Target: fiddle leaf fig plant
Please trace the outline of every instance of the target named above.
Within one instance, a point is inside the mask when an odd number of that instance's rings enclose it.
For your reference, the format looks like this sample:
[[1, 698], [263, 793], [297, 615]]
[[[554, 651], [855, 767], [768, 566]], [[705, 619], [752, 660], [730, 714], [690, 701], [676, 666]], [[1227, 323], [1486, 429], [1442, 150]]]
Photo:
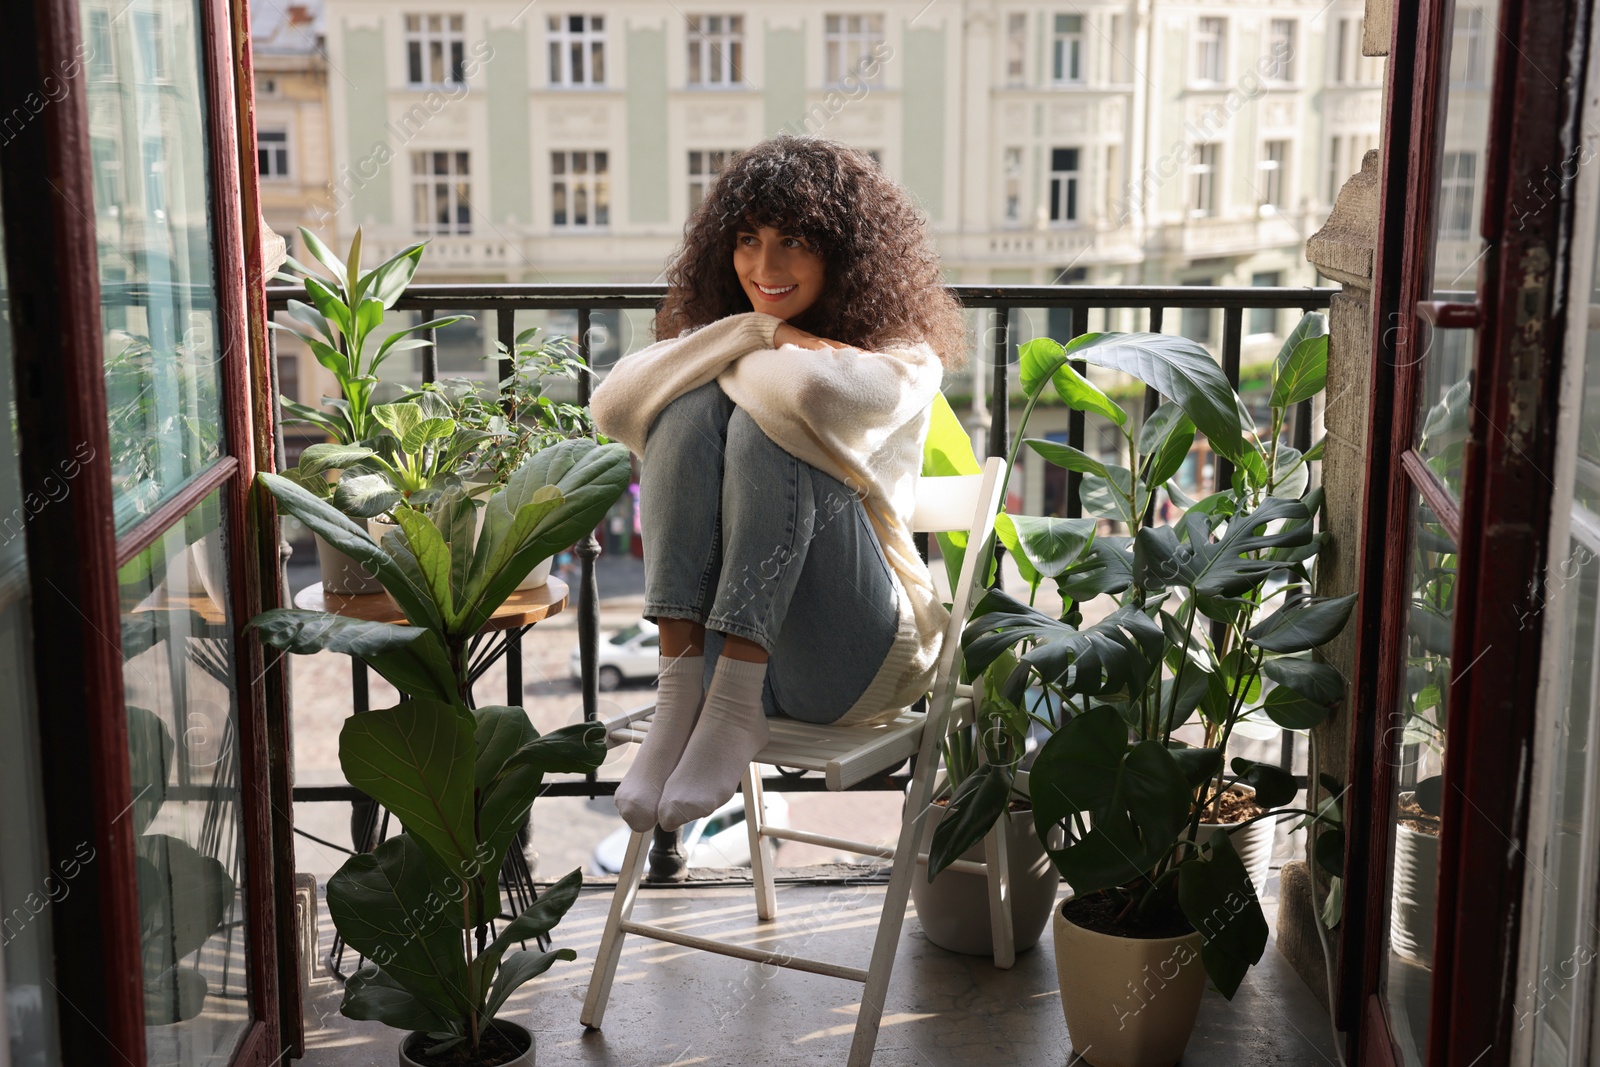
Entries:
[[[265, 643], [288, 653], [339, 651], [358, 657], [411, 698], [394, 707], [351, 716], [340, 733], [340, 763], [348, 780], [398, 817], [405, 831], [345, 863], [328, 883], [329, 910], [340, 934], [370, 961], [347, 983], [341, 1013], [432, 1035], [434, 1050], [465, 1043], [477, 1057], [485, 1028], [514, 990], [558, 961], [576, 958], [570, 948], [541, 952], [513, 947], [549, 932], [575, 901], [582, 878], [575, 869], [489, 938], [489, 925], [502, 909], [496, 876], [548, 773], [584, 773], [598, 767], [606, 754], [604, 725], [583, 722], [540, 736], [521, 707], [473, 707], [468, 646], [530, 568], [592, 529], [626, 488], [631, 463], [625, 446], [572, 439], [536, 453], [520, 466], [487, 508], [481, 534], [476, 532], [473, 503], [458, 485], [443, 489], [426, 509], [404, 500], [393, 506], [399, 527], [378, 543], [328, 501], [289, 478], [264, 473], [258, 478], [282, 508], [375, 573], [403, 612], [407, 624], [372, 622], [301, 609], [271, 609], [251, 621]], [[406, 444], [427, 447], [437, 430], [406, 415], [384, 424]]]
[[[1129, 926], [1155, 915], [1181, 913], [1202, 936], [1202, 958], [1217, 987], [1230, 998], [1267, 943], [1267, 925], [1231, 835], [1257, 820], [1302, 816], [1320, 825], [1338, 823], [1337, 807], [1293, 808], [1299, 785], [1288, 769], [1226, 756], [1235, 726], [1259, 719], [1302, 731], [1324, 722], [1346, 694], [1339, 672], [1308, 657], [1344, 627], [1355, 599], [1312, 596], [1312, 563], [1325, 538], [1315, 525], [1324, 501], [1307, 468], [1319, 449], [1303, 454], [1284, 441], [1289, 409], [1321, 392], [1326, 380], [1326, 317], [1313, 312], [1301, 320], [1274, 360], [1264, 428], [1203, 347], [1182, 337], [1150, 334], [1086, 334], [1063, 345], [1046, 338], [1022, 345], [1019, 362], [1025, 407], [1009, 461], [1025, 446], [1046, 462], [1080, 474], [1082, 520], [1001, 515], [996, 532], [1030, 589], [1029, 604], [992, 587], [975, 606], [962, 636], [965, 680], [973, 682], [983, 759], [961, 753], [968, 763], [1017, 768], [1023, 755], [1010, 722], [1024, 714], [1048, 736], [1033, 758], [1028, 777], [1035, 825], [1052, 861], [1080, 898], [1104, 893], [1117, 904], [1118, 922]], [[1024, 435], [1028, 417], [1049, 389], [1068, 407], [1109, 421], [1123, 445], [1114, 459]], [[982, 838], [1005, 807], [1005, 794], [974, 785], [964, 795], [965, 818], [943, 820], [930, 850], [929, 877]], [[1235, 467], [1232, 482], [1194, 501], [1174, 481], [1198, 434]], [[1123, 371], [1161, 394], [1164, 401], [1140, 424], [1073, 364]], [[1247, 785], [1261, 813], [1200, 839], [1200, 823], [1219, 819], [1223, 796]], [[1317, 859], [1335, 875], [1341, 836], [1335, 829], [1318, 836]], [[1045, 580], [1054, 581], [1063, 601], [1059, 617], [1032, 605]], [[1154, 506], [1161, 492], [1187, 511], [1171, 526], [1158, 522]], [[1113, 603], [1086, 616], [1085, 603], [1105, 594]]]

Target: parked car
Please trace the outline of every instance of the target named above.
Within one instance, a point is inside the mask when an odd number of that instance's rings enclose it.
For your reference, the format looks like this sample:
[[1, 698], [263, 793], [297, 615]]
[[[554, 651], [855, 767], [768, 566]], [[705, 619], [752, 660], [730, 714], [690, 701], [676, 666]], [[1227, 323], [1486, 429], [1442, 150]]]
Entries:
[[[602, 640], [597, 651], [597, 684], [600, 691], [614, 691], [627, 681], [654, 682], [659, 672], [659, 637], [657, 625], [644, 618]], [[569, 675], [575, 682], [581, 679], [580, 647], [574, 646], [569, 657]]]
[[[682, 830], [682, 846], [690, 867], [750, 867], [751, 861], [743, 795], [741, 790], [709, 816], [689, 823]], [[590, 860], [590, 873], [615, 874], [619, 872], [624, 859], [631, 831], [622, 825], [598, 843]], [[767, 793], [765, 797], [766, 821], [768, 825], [786, 828], [790, 826], [788, 803], [781, 794]], [[773, 840], [774, 851], [782, 842]]]

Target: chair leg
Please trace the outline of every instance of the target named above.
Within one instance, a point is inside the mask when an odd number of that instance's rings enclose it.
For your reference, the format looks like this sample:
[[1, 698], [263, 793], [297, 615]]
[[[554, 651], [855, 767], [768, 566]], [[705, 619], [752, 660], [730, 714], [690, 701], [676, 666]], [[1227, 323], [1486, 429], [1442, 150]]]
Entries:
[[604, 932], [597, 953], [595, 964], [580, 1019], [586, 1027], [600, 1028], [615, 973], [619, 962], [625, 935], [620, 925], [630, 917], [643, 874], [650, 833], [633, 832], [630, 837], [626, 854], [621, 868]]
[[758, 920], [773, 920], [776, 911], [775, 892], [770, 856], [762, 832], [764, 824], [764, 794], [757, 764], [752, 763], [747, 767], [742, 783], [756, 903]]
[[1000, 969], [1010, 969], [1015, 960], [1012, 915], [1012, 898], [1010, 882], [1006, 830], [1010, 815], [1004, 811], [984, 840], [992, 939], [994, 948], [994, 965]]

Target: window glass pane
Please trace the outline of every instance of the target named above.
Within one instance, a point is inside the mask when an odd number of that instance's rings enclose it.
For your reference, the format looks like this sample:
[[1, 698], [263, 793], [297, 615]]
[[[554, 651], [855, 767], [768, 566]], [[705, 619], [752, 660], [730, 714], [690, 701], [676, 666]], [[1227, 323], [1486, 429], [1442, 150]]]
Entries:
[[1386, 754], [1394, 770], [1395, 793], [1388, 800], [1392, 826], [1390, 862], [1392, 881], [1388, 923], [1390, 950], [1383, 962], [1382, 988], [1394, 1038], [1406, 1067], [1423, 1067], [1428, 1024], [1438, 863], [1448, 689], [1452, 679], [1451, 638], [1455, 605], [1456, 548], [1433, 513], [1419, 497], [1412, 512], [1410, 594], [1407, 620], [1406, 659], [1398, 703], [1385, 734]]
[[[95, 214], [102, 296], [105, 364], [116, 528], [121, 533], [222, 455], [222, 412], [218, 389], [221, 355], [216, 344], [206, 108], [202, 80], [199, 9], [195, 0], [153, 0], [146, 23], [112, 17], [108, 26], [114, 49], [145, 54], [146, 62], [119, 64], [112, 78], [87, 82], [90, 133], [102, 166], [108, 164]], [[153, 26], [154, 38], [136, 42], [135, 25]], [[104, 0], [85, 0], [84, 13], [107, 9]]]
[[133, 802], [130, 811], [135, 839], [149, 1063], [201, 1067], [226, 1065], [251, 1017], [239, 753], [232, 630], [226, 575], [221, 492], [212, 494], [120, 570], [125, 692]]
[[[0, 1050], [0, 1060], [40, 1067], [58, 1064], [56, 1002], [53, 986], [51, 903], [71, 891], [71, 880], [95, 854], [88, 842], [80, 852], [52, 870], [46, 846], [33, 667], [29, 582], [23, 524], [29, 511], [21, 491], [15, 416], [14, 373], [4, 255], [0, 254], [0, 414], [5, 441], [0, 449], [0, 625], [0, 812], [0, 945], [4, 945], [0, 963], [0, 1030], [9, 1040]], [[0, 229], [0, 252], [5, 244]]]
[[1491, 94], [1483, 71], [1481, 26], [1498, 24], [1498, 0], [1452, 4], [1450, 54], [1441, 72], [1440, 98], [1444, 121], [1435, 203], [1435, 232], [1433, 275], [1434, 299], [1468, 301], [1474, 297], [1486, 245], [1479, 235]]
[[1422, 372], [1422, 385], [1419, 393], [1415, 447], [1428, 466], [1452, 494], [1460, 495], [1464, 445], [1467, 439], [1472, 411], [1471, 382], [1476, 332], [1464, 329], [1434, 330], [1424, 327], [1419, 336], [1425, 345]]

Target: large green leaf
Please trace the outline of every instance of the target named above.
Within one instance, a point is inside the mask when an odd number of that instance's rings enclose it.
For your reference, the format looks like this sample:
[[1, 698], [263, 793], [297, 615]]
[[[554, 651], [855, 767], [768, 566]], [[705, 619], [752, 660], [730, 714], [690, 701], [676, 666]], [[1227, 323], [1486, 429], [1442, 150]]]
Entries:
[[1260, 960], [1270, 934], [1247, 871], [1225, 830], [1214, 830], [1203, 855], [1190, 855], [1179, 867], [1179, 901], [1185, 916], [1202, 936], [1202, 957], [1210, 977], [1225, 997], [1232, 999], [1249, 967]]
[[[921, 475], [926, 476], [978, 475], [983, 470], [972, 447], [971, 438], [942, 393], [935, 393], [930, 412], [930, 424], [925, 440]], [[967, 541], [967, 533], [963, 530], [936, 533], [951, 589], [958, 584]]]
[[324, 442], [311, 445], [304, 450], [297, 466], [299, 470], [309, 475], [348, 468], [374, 455], [373, 450], [363, 446], [342, 444], [333, 442]]
[[363, 530], [330, 504], [317, 498], [305, 489], [280, 476], [264, 472], [257, 477], [284, 508], [330, 544], [362, 565], [383, 584], [411, 623], [442, 630], [443, 620], [437, 606], [422, 587], [412, 582], [386, 551], [374, 543]]
[[233, 899], [235, 887], [225, 867], [213, 857], [202, 854], [182, 839], [167, 834], [151, 833], [134, 837], [137, 865], [142, 882], [139, 893], [142, 950], [146, 968], [161, 971], [175, 965], [202, 948], [219, 929]]
[[127, 708], [127, 725], [131, 775], [133, 830], [136, 837], [147, 830], [166, 797], [175, 745], [171, 733], [159, 716], [147, 709], [129, 704]]
[[927, 874], [929, 881], [981, 841], [1007, 811], [1012, 787], [1012, 773], [1008, 766], [984, 763], [963, 780], [951, 798], [941, 820], [935, 829], [929, 851]]
[[474, 782], [471, 771], [475, 758], [474, 721], [467, 709], [435, 700], [413, 699], [398, 706], [351, 716], [341, 729], [339, 747], [340, 764], [348, 781], [394, 813], [410, 833], [429, 849], [446, 869], [460, 876], [475, 864], [478, 852], [473, 805]]
[[1328, 664], [1305, 659], [1275, 657], [1264, 662], [1261, 671], [1267, 678], [1317, 703], [1332, 707], [1344, 698], [1346, 691], [1345, 680], [1336, 668]]
[[1264, 808], [1274, 808], [1290, 803], [1299, 791], [1299, 785], [1294, 775], [1281, 767], [1235, 756], [1230, 762], [1231, 769], [1240, 782], [1255, 789], [1255, 802]]
[[576, 901], [582, 886], [582, 869], [574, 869], [541, 893], [538, 899], [511, 922], [505, 926], [484, 953], [493, 955], [497, 958], [517, 942], [535, 939], [549, 933], [567, 913]]
[[396, 1029], [456, 1033], [460, 1030], [461, 1019], [438, 1014], [435, 1006], [420, 998], [392, 979], [375, 964], [370, 961], [347, 980], [339, 1012], [347, 1018], [380, 1022]]
[[1195, 435], [1195, 425], [1177, 404], [1162, 403], [1140, 429], [1137, 446], [1141, 456], [1149, 457], [1143, 461], [1140, 479], [1149, 485], [1160, 485], [1176, 474], [1189, 454]]
[[1198, 429], [1205, 434], [1214, 451], [1237, 462], [1246, 445], [1239, 427], [1237, 397], [1223, 372], [1204, 348], [1190, 339], [1170, 335], [1143, 333], [1102, 333], [1080, 337], [1071, 352], [1073, 358], [1130, 374], [1182, 408]]
[[1327, 318], [1319, 312], [1307, 312], [1282, 346], [1275, 362], [1273, 388], [1269, 406], [1281, 408], [1310, 399], [1325, 388], [1328, 356]]
[[1043, 579], [1025, 552], [1013, 516], [1003, 512], [996, 516], [995, 525], [995, 536], [1005, 548], [1018, 570], [1019, 574], [1028, 585], [1031, 592], [1036, 591]]
[[[1129, 420], [1128, 414], [1096, 386], [1072, 367], [1070, 362], [1065, 362], [1052, 373], [1051, 381], [1058, 395], [1072, 409], [1099, 414], [1120, 426], [1125, 426]], [[1069, 358], [1076, 358], [1076, 350], [1086, 342], [1085, 337], [1079, 337], [1067, 345], [1065, 351]]]
[[1230, 520], [1219, 538], [1212, 540], [1212, 517], [1191, 510], [1174, 526], [1140, 528], [1134, 541], [1134, 576], [1145, 589], [1186, 587], [1205, 597], [1236, 597], [1258, 586], [1271, 572], [1282, 568], [1283, 564], [1270, 558], [1255, 558], [1256, 554], [1278, 546], [1302, 544], [1310, 540], [1312, 531], [1304, 525], [1291, 525], [1266, 533], [1267, 524], [1306, 517], [1306, 509], [1299, 500], [1269, 498], [1249, 516]]
[[363, 279], [366, 292], [381, 302], [385, 309], [392, 308], [409, 284], [418, 267], [425, 242], [409, 246], [381, 264]]
[[404, 500], [403, 496], [386, 475], [377, 473], [347, 473], [334, 488], [331, 500], [337, 509], [347, 515], [356, 518], [376, 518], [392, 511]]
[[1071, 837], [1063, 848], [1049, 850], [1052, 862], [1079, 895], [1122, 884], [1147, 872], [1173, 848], [1192, 801], [1185, 775], [1169, 750], [1153, 740], [1129, 744], [1127, 726], [1115, 708], [1100, 707], [1072, 718], [1038, 752], [1029, 777], [1036, 827], [1042, 841], [1058, 823], [1073, 827], [1073, 813], [1089, 812], [1090, 828], [1083, 837]]
[[1211, 779], [1221, 770], [1223, 763], [1222, 751], [1218, 748], [1202, 748], [1192, 747], [1175, 741], [1169, 742], [1168, 747], [1191, 789], [1197, 789]]
[[472, 1008], [461, 929], [461, 885], [433, 860], [413, 836], [405, 832], [385, 840], [372, 852], [353, 856], [328, 880], [327, 903], [336, 929], [350, 946], [377, 963], [391, 983], [415, 997], [430, 1013], [443, 1019], [464, 1019]]
[[1093, 519], [1068, 519], [1019, 515], [1010, 516], [1021, 550], [1038, 573], [1045, 577], [1057, 578], [1065, 569], [1079, 560], [1092, 542], [1096, 524]]
[[1124, 522], [1131, 527], [1138, 527], [1141, 502], [1135, 494], [1131, 469], [1123, 466], [1107, 463], [1105, 477], [1097, 475], [1085, 475], [1080, 484], [1079, 496], [1083, 511], [1089, 515]]
[[481, 867], [492, 875], [496, 872], [541, 788], [543, 775], [539, 769], [517, 761], [518, 754], [539, 736], [521, 707], [487, 706], [474, 710], [476, 755], [474, 777]]
[[450, 547], [430, 517], [422, 512], [410, 507], [402, 507], [395, 510], [394, 517], [404, 533], [410, 550], [417, 563], [430, 595], [438, 606], [447, 626], [453, 625], [456, 620], [451, 578], [452, 564]]
[[1019, 347], [1019, 382], [1025, 395], [1031, 397], [1041, 391], [1058, 369], [1066, 363], [1065, 348], [1058, 342], [1046, 336], [1030, 340]]
[[493, 1018], [510, 996], [522, 985], [546, 971], [557, 961], [573, 961], [577, 959], [577, 953], [568, 947], [544, 952], [521, 950], [508, 956], [498, 970], [483, 1013], [483, 1018]]
[[1097, 536], [1080, 561], [1067, 568], [1057, 580], [1063, 596], [1078, 600], [1086, 600], [1101, 594], [1118, 594], [1128, 589], [1133, 582], [1132, 538], [1124, 535]]
[[1356, 594], [1335, 598], [1302, 598], [1285, 605], [1272, 615], [1258, 623], [1246, 633], [1247, 640], [1270, 652], [1293, 653], [1308, 651], [1329, 641], [1343, 629], [1354, 606]]
[[1053, 465], [1072, 471], [1103, 476], [1107, 473], [1105, 464], [1079, 449], [1069, 445], [1044, 439], [1030, 438], [1024, 440], [1024, 444]]
[[[1064, 692], [1127, 698], [1141, 694], [1159, 663], [1166, 640], [1159, 625], [1137, 608], [1122, 606], [1094, 625], [1081, 630], [1023, 604], [1000, 589], [990, 589], [978, 603], [961, 639], [968, 672], [980, 673], [1003, 652], [1026, 638], [1036, 643], [1020, 658], [1047, 682], [1061, 686]], [[1020, 703], [1020, 693], [1006, 693], [1007, 698]]]
[[324, 612], [282, 608], [265, 611], [251, 620], [250, 626], [259, 630], [263, 642], [282, 651], [305, 656], [326, 650], [358, 657], [407, 695], [449, 701], [456, 697], [456, 681], [444, 649], [434, 632], [423, 628], [368, 621]]

